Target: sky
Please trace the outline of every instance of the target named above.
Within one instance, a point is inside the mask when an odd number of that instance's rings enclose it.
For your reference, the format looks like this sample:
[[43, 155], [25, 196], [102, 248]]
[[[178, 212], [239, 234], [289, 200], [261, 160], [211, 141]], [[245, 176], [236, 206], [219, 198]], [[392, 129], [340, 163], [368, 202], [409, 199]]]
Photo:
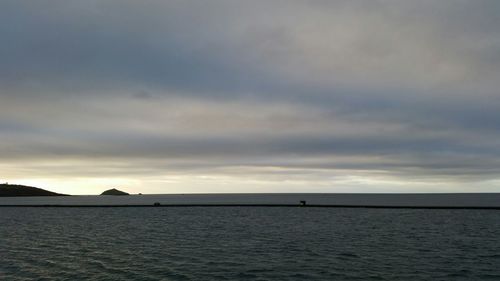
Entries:
[[500, 0], [405, 0], [297, 1], [291, 0], [213, 1], [46, 0], [34, 1], [0, 0], [0, 181], [31, 185], [68, 194], [97, 194], [111, 187], [134, 193], [291, 192], [500, 192]]

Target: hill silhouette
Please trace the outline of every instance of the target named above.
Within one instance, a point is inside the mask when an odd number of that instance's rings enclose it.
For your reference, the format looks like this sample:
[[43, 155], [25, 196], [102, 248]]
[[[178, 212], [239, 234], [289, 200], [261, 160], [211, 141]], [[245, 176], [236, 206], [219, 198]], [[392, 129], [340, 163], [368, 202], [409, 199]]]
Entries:
[[21, 185], [9, 184], [0, 184], [0, 197], [6, 197], [29, 196], [69, 196], [65, 194], [61, 194], [34, 187]]
[[130, 194], [116, 189], [114, 188], [112, 189], [107, 190], [100, 194], [103, 195], [128, 195]]

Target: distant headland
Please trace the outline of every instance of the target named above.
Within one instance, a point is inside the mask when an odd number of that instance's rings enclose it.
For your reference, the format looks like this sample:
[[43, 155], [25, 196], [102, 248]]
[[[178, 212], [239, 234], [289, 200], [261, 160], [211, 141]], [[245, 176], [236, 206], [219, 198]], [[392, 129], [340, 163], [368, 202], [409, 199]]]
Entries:
[[[0, 186], [0, 197], [9, 197], [32, 196], [72, 196], [67, 194], [62, 194], [35, 187], [15, 184], [3, 183]], [[129, 193], [113, 188], [100, 193], [103, 195], [130, 195]]]
[[114, 187], [113, 189], [111, 189], [107, 190], [100, 194], [103, 195], [118, 195], [116, 196], [123, 195], [130, 195], [129, 193], [115, 189]]
[[5, 184], [0, 184], [0, 197], [6, 197], [29, 196], [70, 196], [65, 194], [61, 194], [38, 188], [29, 186], [13, 184], [3, 183]]

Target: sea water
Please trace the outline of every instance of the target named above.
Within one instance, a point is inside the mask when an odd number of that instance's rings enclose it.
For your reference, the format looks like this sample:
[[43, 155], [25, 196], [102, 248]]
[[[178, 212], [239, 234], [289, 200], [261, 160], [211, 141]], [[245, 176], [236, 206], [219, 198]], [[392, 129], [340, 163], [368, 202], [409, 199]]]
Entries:
[[0, 206], [9, 205], [147, 205], [158, 203], [162, 205], [184, 205], [188, 204], [215, 205], [236, 204], [247, 205], [251, 204], [274, 205], [299, 205], [301, 201], [305, 201], [308, 205], [339, 205], [362, 206], [406, 206], [429, 207], [489, 207], [500, 208], [500, 193], [451, 193], [441, 194], [437, 193], [429, 194], [422, 193], [408, 194], [370, 194], [356, 193], [352, 194], [344, 193], [270, 193], [262, 194], [254, 193], [252, 194], [171, 194], [149, 195], [111, 196], [56, 196], [34, 197], [0, 197]]
[[256, 207], [86, 208], [51, 208], [5, 207], [0, 209], [0, 280], [401, 280], [500, 280], [500, 211], [492, 210], [363, 209], [340, 208]]

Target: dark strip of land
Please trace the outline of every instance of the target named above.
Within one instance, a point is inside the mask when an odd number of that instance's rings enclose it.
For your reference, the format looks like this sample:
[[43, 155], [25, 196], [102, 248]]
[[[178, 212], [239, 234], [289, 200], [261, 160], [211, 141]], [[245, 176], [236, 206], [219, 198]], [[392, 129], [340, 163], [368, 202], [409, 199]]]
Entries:
[[313, 204], [309, 205], [291, 204], [170, 204], [130, 205], [44, 205], [25, 204], [21, 205], [0, 205], [0, 207], [14, 207], [59, 208], [119, 208], [142, 207], [289, 207], [312, 208], [363, 208], [386, 209], [457, 209], [500, 210], [500, 207], [496, 206], [396, 206], [390, 205], [386, 206], [376, 205], [321, 205]]

